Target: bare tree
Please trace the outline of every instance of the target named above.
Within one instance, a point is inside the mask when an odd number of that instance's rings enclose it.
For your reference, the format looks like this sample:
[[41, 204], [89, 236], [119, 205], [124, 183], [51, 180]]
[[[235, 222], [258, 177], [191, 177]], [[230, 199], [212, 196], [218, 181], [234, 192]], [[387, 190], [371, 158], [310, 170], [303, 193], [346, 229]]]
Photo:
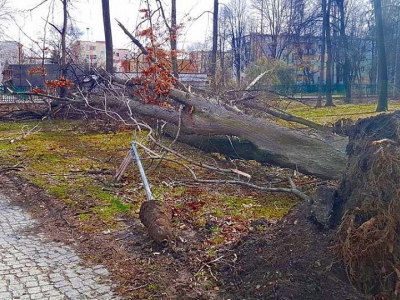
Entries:
[[171, 0], [171, 17], [170, 36], [170, 40], [172, 56], [171, 58], [172, 64], [172, 70], [175, 77], [177, 78], [179, 77], [179, 73], [177, 59], [177, 17], [176, 12], [177, 14], [176, 7], [176, 0]]
[[211, 86], [214, 91], [215, 91], [216, 87], [216, 72], [217, 62], [218, 32], [218, 11], [219, 9], [218, 4], [219, 6], [218, 0], [214, 0], [213, 19], [213, 30], [212, 37], [213, 41], [211, 57], [211, 71], [210, 69], [211, 77]]
[[271, 40], [268, 44], [272, 58], [280, 58], [286, 45], [284, 42], [284, 39], [289, 32], [289, 26], [291, 10], [291, 4], [292, 4], [290, 0], [252, 0], [253, 8], [257, 10], [261, 14], [262, 18], [261, 19], [263, 31], [264, 31], [269, 35]]
[[[332, 49], [331, 26], [330, 20], [331, 12], [331, 8], [332, 0], [327, 0], [326, 10], [325, 12], [326, 16], [325, 19], [324, 30], [326, 38], [325, 40], [326, 42], [327, 57], [326, 70], [326, 102], [325, 106], [334, 106], [332, 96], [332, 70], [333, 66], [332, 59], [332, 53], [333, 53]], [[326, 0], [322, 0], [322, 1], [326, 1]]]
[[379, 96], [377, 108], [377, 111], [388, 111], [388, 78], [386, 56], [385, 43], [383, 26], [382, 9], [382, 0], [374, 0], [374, 12], [376, 24], [377, 45], [378, 51], [378, 74]]
[[347, 16], [345, 10], [345, 0], [335, 0], [339, 10], [340, 26], [341, 48], [344, 55], [344, 62], [342, 67], [343, 73], [343, 81], [346, 93], [345, 98], [345, 103], [351, 103], [351, 73], [350, 75], [351, 68], [350, 53], [348, 38], [346, 32], [346, 20]]
[[114, 73], [113, 72], [113, 48], [112, 33], [111, 26], [110, 13], [110, 9], [109, 0], [102, 0], [102, 4], [103, 20], [105, 38], [106, 50], [106, 71], [110, 74]]
[[318, 85], [318, 97], [316, 107], [322, 107], [322, 93], [323, 95], [322, 87], [324, 83], [325, 73], [325, 61], [326, 33], [326, 25], [325, 27], [327, 15], [326, 13], [327, 5], [327, 0], [323, 0], [321, 1], [322, 15], [322, 22], [321, 37], [321, 41], [320, 62], [320, 73]]
[[227, 6], [225, 6], [222, 12], [227, 18], [229, 25], [230, 31], [231, 45], [233, 56], [234, 67], [236, 82], [240, 86], [242, 78], [242, 73], [245, 65], [244, 56], [244, 52], [245, 36], [247, 32], [247, 25], [249, 22], [249, 17], [247, 7], [245, 1], [235, 0], [231, 0]]

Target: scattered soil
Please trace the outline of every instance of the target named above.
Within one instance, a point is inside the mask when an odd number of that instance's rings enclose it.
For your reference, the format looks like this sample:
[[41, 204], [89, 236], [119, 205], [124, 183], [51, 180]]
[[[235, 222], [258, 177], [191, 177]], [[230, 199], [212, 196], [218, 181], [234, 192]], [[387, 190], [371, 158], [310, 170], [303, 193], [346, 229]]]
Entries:
[[341, 265], [337, 263], [332, 251], [334, 231], [321, 230], [307, 220], [305, 215], [306, 205], [301, 203], [275, 225], [264, 231], [255, 231], [244, 238], [241, 245], [237, 248], [238, 258], [234, 267], [227, 267], [223, 269], [226, 292], [224, 296], [231, 299], [298, 299], [311, 300], [324, 299], [350, 300], [372, 299], [357, 291], [349, 282]]

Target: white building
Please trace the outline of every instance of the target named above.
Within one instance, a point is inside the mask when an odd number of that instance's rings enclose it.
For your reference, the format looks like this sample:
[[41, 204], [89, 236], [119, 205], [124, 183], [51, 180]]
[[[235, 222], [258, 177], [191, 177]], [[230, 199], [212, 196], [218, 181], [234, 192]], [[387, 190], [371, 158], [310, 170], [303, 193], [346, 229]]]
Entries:
[[1, 83], [3, 79], [3, 75], [4, 67], [7, 65], [14, 64], [18, 64], [22, 63], [23, 54], [22, 51], [22, 45], [17, 42], [13, 41], [1, 41], [0, 44], [0, 81]]

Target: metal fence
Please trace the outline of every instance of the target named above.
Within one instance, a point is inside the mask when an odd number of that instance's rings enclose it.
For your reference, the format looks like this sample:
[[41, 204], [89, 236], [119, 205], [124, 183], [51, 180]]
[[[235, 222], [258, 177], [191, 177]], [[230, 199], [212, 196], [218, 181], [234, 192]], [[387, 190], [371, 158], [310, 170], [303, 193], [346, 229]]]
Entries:
[[30, 86], [16, 86], [11, 88], [4, 86], [0, 86], [0, 104], [26, 103], [35, 103], [42, 102], [42, 97], [39, 95], [31, 95], [17, 94], [20, 93], [32, 91]]
[[[293, 96], [295, 95], [316, 96], [319, 88], [318, 84], [296, 84], [292, 85], [284, 85], [262, 86], [256, 86], [255, 89], [260, 90], [270, 91], [271, 90], [281, 94]], [[378, 92], [377, 84], [352, 84], [352, 94], [355, 96], [362, 97], [377, 96]], [[343, 83], [338, 84], [332, 84], [332, 95], [345, 95], [345, 88]], [[326, 84], [321, 86], [322, 93], [326, 93]], [[389, 86], [389, 94], [393, 92], [392, 86]]]

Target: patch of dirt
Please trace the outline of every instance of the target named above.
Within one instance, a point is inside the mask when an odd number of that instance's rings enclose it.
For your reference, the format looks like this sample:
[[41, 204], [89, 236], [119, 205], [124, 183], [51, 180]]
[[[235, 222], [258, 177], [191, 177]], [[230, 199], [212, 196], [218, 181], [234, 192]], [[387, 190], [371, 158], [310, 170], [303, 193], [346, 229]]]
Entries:
[[274, 226], [264, 231], [255, 231], [244, 238], [241, 245], [237, 248], [238, 258], [235, 266], [221, 268], [226, 288], [224, 295], [225, 299], [277, 299], [281, 300], [292, 299], [313, 300], [322, 299], [341, 300], [346, 299], [350, 300], [373, 299], [361, 294], [350, 284], [342, 267], [337, 263], [332, 251], [334, 233], [330, 231], [322, 231], [308, 221], [303, 213], [305, 209], [305, 204], [301, 204], [293, 210]]

